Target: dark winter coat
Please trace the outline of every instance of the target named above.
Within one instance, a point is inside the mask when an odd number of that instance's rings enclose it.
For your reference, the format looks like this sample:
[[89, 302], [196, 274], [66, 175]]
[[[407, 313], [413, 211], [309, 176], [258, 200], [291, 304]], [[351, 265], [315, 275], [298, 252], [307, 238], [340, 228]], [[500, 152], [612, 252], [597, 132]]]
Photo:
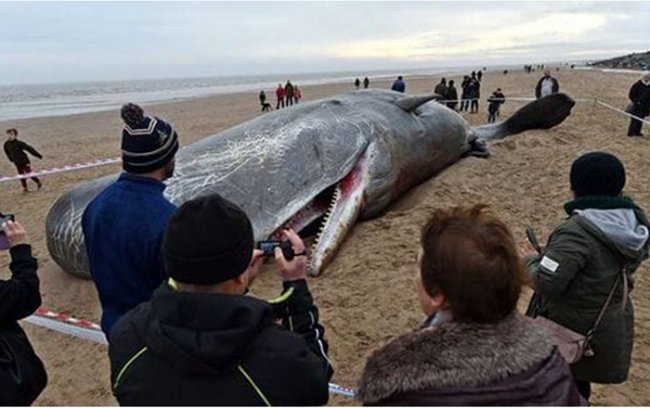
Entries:
[[480, 97], [480, 84], [477, 79], [472, 79], [468, 84], [466, 90], [466, 98], [469, 99], [479, 99]]
[[[0, 341], [7, 342], [12, 345], [14, 356], [19, 356], [21, 361], [2, 361], [10, 358], [2, 353], [6, 344], [0, 344], [0, 405], [30, 405], [45, 387], [47, 383], [47, 376], [42, 363], [33, 350], [24, 332], [17, 321], [30, 315], [41, 305], [41, 298], [39, 288], [39, 279], [37, 275], [37, 260], [31, 256], [31, 247], [27, 245], [19, 245], [10, 249], [12, 276], [10, 280], [0, 280]], [[23, 392], [11, 392], [18, 389]]]
[[650, 115], [650, 85], [645, 85], [640, 79], [631, 87], [629, 93], [629, 97], [630, 101], [634, 103], [634, 108], [632, 114], [636, 116], [645, 117]]
[[[124, 316], [116, 325], [110, 336], [109, 356], [111, 364], [111, 377], [114, 394], [121, 405], [168, 405], [180, 406], [215, 405], [242, 406], [277, 405], [322, 405], [328, 402], [328, 381], [332, 373], [326, 354], [328, 345], [323, 338], [323, 328], [318, 323], [318, 311], [314, 305], [305, 280], [284, 283], [283, 301], [272, 304], [247, 296], [177, 292], [166, 283], [158, 289], [150, 302], [144, 303]], [[281, 319], [283, 328], [276, 323], [275, 319]]]
[[[543, 76], [545, 77], [540, 78], [536, 86], [535, 91], [536, 98], [539, 99], [541, 96], [542, 83], [547, 77]], [[549, 77], [552, 81], [552, 92], [553, 94], [559, 92], [559, 82], [554, 78], [550, 76]]]
[[458, 98], [457, 89], [454, 87], [456, 86], [449, 86], [447, 89], [447, 99], [454, 102], [457, 102]]
[[439, 95], [445, 100], [450, 99], [449, 96], [449, 89], [445, 83], [439, 83], [434, 89], [434, 93], [438, 94]]
[[26, 151], [38, 158], [42, 160], [42, 155], [32, 147], [26, 143], [17, 139], [9, 140], [4, 143], [4, 150], [7, 157], [10, 161], [14, 163], [17, 167], [21, 167], [31, 163], [28, 157], [25, 152]]
[[398, 92], [404, 93], [405, 91], [406, 84], [405, 83], [403, 80], [398, 79], [394, 81], [391, 87], [391, 90]]
[[586, 334], [593, 325], [613, 285], [619, 279], [613, 298], [590, 344], [596, 354], [592, 357], [584, 357], [571, 367], [576, 378], [584, 381], [600, 383], [621, 383], [628, 378], [634, 335], [634, 315], [632, 301], [628, 297], [625, 309], [622, 309], [623, 285], [620, 278], [623, 267], [627, 265], [626, 271], [631, 291], [634, 281], [633, 274], [642, 260], [648, 256], [648, 221], [644, 213], [629, 199], [618, 197], [585, 197], [565, 204], [565, 208], [570, 217], [553, 231], [542, 254], [528, 259], [528, 267], [533, 277], [536, 292], [541, 296], [540, 314], [579, 333]]
[[447, 322], [435, 327], [428, 327], [400, 337], [375, 352], [367, 361], [360, 383], [358, 398], [366, 405], [416, 405], [420, 406], [491, 405], [583, 405], [584, 401], [579, 396], [568, 366], [548, 339], [546, 333], [529, 319], [515, 313], [497, 324], [482, 324]]
[[489, 103], [488, 107], [488, 111], [490, 114], [494, 114], [498, 112], [501, 104], [505, 103], [505, 96], [503, 93], [499, 92], [495, 92], [488, 98], [487, 102]]
[[461, 84], [461, 91], [462, 89], [461, 95], [461, 99], [469, 99], [468, 92], [469, 85], [471, 81], [471, 79], [467, 78], [468, 79], [464, 79]]

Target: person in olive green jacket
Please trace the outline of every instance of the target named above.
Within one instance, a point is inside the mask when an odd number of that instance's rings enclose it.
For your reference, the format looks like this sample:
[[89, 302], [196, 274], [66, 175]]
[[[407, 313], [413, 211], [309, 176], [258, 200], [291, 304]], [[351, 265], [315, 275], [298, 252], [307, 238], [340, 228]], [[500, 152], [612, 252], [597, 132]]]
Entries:
[[[648, 257], [649, 222], [645, 214], [630, 198], [620, 195], [625, 183], [625, 171], [622, 163], [613, 154], [594, 152], [583, 155], [573, 163], [570, 175], [571, 188], [575, 199], [564, 206], [569, 217], [554, 230], [541, 254], [527, 257], [526, 263], [531, 274], [539, 301], [538, 314], [584, 335], [591, 329], [613, 286], [617, 285], [614, 294], [599, 325], [589, 343], [595, 354], [590, 357], [585, 356], [571, 367], [577, 385], [582, 395], [589, 400], [592, 383], [622, 383], [628, 378], [634, 335], [634, 313], [632, 303], [625, 291], [621, 272], [625, 269], [630, 291], [633, 286], [633, 274], [643, 259]], [[622, 302], [626, 298], [625, 309]]]

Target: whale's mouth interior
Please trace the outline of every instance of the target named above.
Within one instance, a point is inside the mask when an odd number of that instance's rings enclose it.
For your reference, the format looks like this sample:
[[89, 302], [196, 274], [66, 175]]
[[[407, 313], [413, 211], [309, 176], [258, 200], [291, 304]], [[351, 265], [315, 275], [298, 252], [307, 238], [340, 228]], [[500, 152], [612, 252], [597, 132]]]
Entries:
[[326, 188], [318, 194], [305, 206], [293, 216], [271, 235], [271, 239], [279, 240], [282, 239], [281, 233], [283, 229], [291, 228], [298, 232], [302, 238], [310, 237], [314, 237], [316, 246], [320, 240], [323, 229], [335, 212], [335, 208], [339, 206], [344, 206], [352, 196], [352, 192], [362, 187], [361, 183], [362, 179], [359, 175], [363, 163], [359, 162], [353, 167], [351, 171], [340, 180]]
[[326, 216], [329, 208], [334, 201], [336, 186], [338, 183], [328, 187], [312, 199], [308, 204], [295, 214], [277, 230], [272, 234], [271, 239], [282, 239], [281, 233], [283, 229], [291, 228], [298, 232], [302, 238], [311, 236], [317, 233], [318, 229], [326, 222]]

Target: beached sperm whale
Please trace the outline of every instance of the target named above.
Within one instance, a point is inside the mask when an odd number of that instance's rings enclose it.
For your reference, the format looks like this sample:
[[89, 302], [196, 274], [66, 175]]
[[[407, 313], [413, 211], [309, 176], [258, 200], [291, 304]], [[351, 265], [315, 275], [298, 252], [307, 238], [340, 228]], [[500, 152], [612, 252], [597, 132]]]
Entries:
[[[485, 155], [485, 142], [530, 129], [546, 129], [561, 123], [569, 114], [575, 102], [565, 94], [555, 94], [527, 104], [504, 122], [471, 128], [459, 114], [434, 101], [435, 95], [421, 97], [380, 90], [365, 90], [297, 105], [267, 114], [204, 139], [181, 150], [177, 156], [176, 175], [170, 179], [165, 193], [172, 202], [179, 204], [201, 194], [218, 193], [240, 206], [252, 220], [256, 240], [267, 239], [288, 225], [301, 231], [313, 222], [323, 223], [310, 254], [310, 273], [318, 276], [332, 258], [349, 230], [357, 220], [377, 216], [406, 191], [468, 154]], [[117, 176], [109, 176], [82, 184], [63, 195], [51, 209], [46, 222], [48, 248], [54, 260], [67, 272], [84, 277], [90, 277], [80, 221], [86, 205]]]

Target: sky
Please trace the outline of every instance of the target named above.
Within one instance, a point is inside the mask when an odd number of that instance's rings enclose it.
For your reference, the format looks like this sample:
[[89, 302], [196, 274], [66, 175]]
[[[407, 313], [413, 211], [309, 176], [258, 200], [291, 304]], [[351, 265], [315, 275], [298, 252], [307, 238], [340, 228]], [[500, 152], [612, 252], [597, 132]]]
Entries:
[[411, 69], [481, 65], [493, 65], [592, 60], [648, 51], [650, 47], [650, 2], [459, 2], [264, 2], [0, 2], [0, 85], [112, 80], [344, 71]]

